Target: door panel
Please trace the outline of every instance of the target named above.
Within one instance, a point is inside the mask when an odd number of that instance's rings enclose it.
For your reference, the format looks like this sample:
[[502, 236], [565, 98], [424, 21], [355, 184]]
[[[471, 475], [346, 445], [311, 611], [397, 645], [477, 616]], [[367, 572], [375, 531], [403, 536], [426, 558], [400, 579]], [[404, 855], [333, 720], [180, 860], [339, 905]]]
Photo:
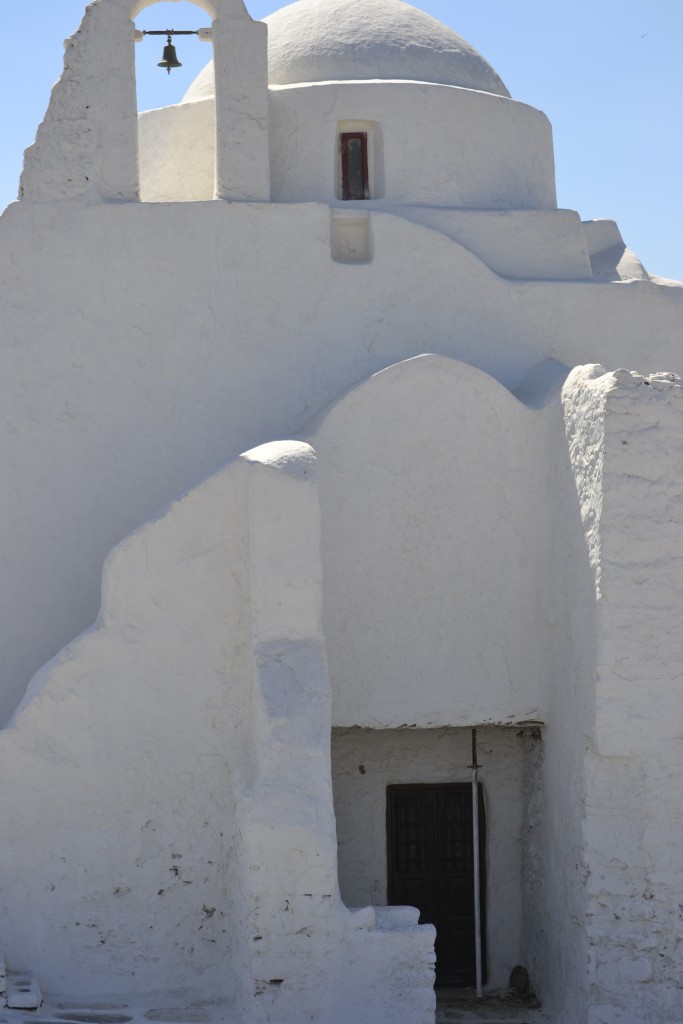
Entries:
[[[420, 908], [420, 922], [436, 925], [437, 984], [468, 986], [475, 983], [474, 871], [473, 867], [472, 790], [470, 784], [391, 786], [387, 789], [388, 868], [389, 905], [410, 905]], [[485, 828], [483, 794], [479, 786], [480, 866], [482, 882], [482, 932], [485, 936]], [[485, 981], [485, 948], [482, 949]]]

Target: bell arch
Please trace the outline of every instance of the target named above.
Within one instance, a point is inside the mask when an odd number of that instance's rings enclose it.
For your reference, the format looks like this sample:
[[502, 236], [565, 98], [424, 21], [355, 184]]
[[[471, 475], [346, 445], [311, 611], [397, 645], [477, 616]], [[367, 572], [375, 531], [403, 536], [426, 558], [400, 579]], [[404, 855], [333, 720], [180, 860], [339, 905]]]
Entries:
[[[65, 42], [64, 72], [53, 90], [48, 109], [33, 146], [27, 151], [20, 187], [20, 198], [36, 201], [74, 200], [97, 201], [133, 201], [139, 198], [137, 143], [137, 108], [134, 55], [134, 17], [160, 0], [95, 0], [87, 8], [78, 31]], [[211, 17], [216, 81], [216, 197], [236, 201], [268, 201], [270, 197], [268, 114], [267, 25], [252, 20], [242, 0], [190, 0]]]
[[[218, 6], [211, 0], [189, 0], [189, 2], [200, 8], [214, 20], [218, 17]], [[137, 0], [132, 7], [130, 17], [135, 18], [144, 10], [149, 7], [154, 6], [160, 0]], [[242, 0], [236, 0], [233, 5], [237, 10], [240, 6], [248, 16]], [[176, 2], [176, 0], [170, 0], [170, 2]]]

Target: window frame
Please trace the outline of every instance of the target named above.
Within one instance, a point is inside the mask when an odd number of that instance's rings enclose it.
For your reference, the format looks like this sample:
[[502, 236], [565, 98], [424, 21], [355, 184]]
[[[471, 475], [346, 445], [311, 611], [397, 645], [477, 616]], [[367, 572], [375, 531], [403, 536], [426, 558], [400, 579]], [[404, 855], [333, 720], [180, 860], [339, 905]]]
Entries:
[[[362, 201], [371, 199], [370, 188], [368, 148], [368, 132], [361, 130], [340, 131], [339, 138], [339, 144], [341, 159], [341, 198], [345, 201]], [[348, 143], [353, 140], [360, 140], [361, 144], [363, 187], [363, 196], [350, 195], [348, 167], [349, 163]]]

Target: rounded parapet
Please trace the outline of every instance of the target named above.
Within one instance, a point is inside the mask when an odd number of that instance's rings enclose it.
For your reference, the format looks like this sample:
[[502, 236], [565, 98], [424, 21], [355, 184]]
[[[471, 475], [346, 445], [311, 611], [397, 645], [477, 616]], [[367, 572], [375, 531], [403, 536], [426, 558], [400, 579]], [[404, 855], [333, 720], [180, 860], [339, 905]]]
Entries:
[[[509, 91], [486, 59], [466, 41], [436, 19], [400, 0], [327, 0], [322, 6], [318, 0], [300, 0], [275, 12], [264, 20], [269, 30], [269, 84], [285, 85], [326, 81], [409, 80], [456, 86], [509, 97]], [[213, 96], [214, 82], [213, 68], [209, 65], [200, 74], [185, 95], [188, 102]]]

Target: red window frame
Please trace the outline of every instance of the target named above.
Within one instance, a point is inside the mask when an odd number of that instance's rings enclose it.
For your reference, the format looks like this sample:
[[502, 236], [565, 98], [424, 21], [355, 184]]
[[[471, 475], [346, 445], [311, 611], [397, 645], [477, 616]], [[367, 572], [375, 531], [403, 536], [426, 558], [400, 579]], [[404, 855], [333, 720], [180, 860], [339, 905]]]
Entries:
[[[340, 136], [341, 162], [341, 196], [343, 200], [364, 200], [370, 198], [368, 163], [368, 132], [357, 131], [355, 132], [343, 132]], [[361, 147], [363, 195], [351, 194], [351, 190], [349, 178], [349, 162], [348, 147], [351, 140], [360, 140]]]

